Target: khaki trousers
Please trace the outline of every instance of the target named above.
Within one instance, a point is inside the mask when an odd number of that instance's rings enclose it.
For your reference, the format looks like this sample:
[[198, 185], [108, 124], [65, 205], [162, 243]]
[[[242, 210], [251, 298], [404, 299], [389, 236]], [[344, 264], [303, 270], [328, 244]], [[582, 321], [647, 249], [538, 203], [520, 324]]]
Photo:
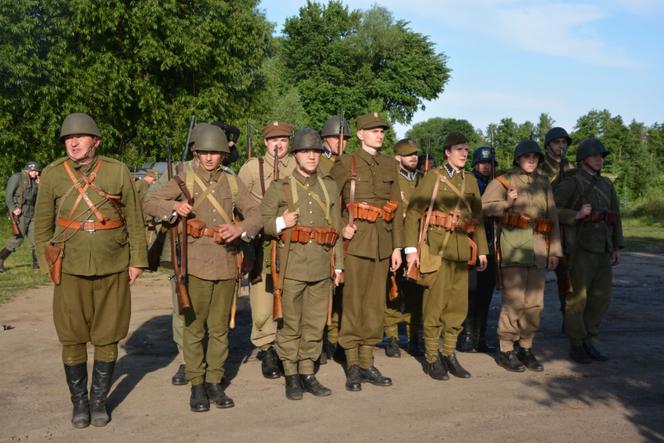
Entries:
[[535, 333], [539, 329], [541, 313], [543, 306], [546, 270], [533, 267], [502, 267], [502, 275], [503, 281], [501, 310], [498, 323], [498, 334], [501, 352], [507, 352], [513, 350], [514, 342], [518, 341], [521, 347], [531, 349]]
[[277, 324], [273, 319], [273, 294], [266, 291], [266, 282], [271, 281], [271, 274], [264, 272], [261, 274], [262, 280], [250, 286], [250, 301], [252, 320], [251, 343], [260, 350], [265, 350], [274, 344], [276, 338]]
[[321, 355], [323, 333], [327, 317], [328, 301], [330, 290], [331, 282], [329, 278], [316, 282], [305, 282], [288, 279], [284, 280], [282, 299], [283, 319], [283, 327], [278, 330], [276, 338], [277, 352], [283, 363], [284, 371], [286, 376], [299, 374], [308, 375], [314, 373], [314, 361]]

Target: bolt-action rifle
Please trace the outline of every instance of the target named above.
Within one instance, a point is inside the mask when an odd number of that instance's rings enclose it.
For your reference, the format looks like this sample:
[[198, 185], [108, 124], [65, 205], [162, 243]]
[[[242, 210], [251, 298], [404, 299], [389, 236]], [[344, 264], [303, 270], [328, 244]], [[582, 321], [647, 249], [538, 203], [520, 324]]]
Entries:
[[[282, 300], [282, 289], [280, 286], [280, 280], [279, 276], [280, 268], [277, 239], [273, 238], [271, 241], [271, 258], [270, 263], [272, 284], [273, 288], [273, 319], [276, 321], [283, 319]], [[273, 180], [275, 181], [279, 180], [279, 167], [278, 147], [275, 145], [274, 152], [274, 161]]]

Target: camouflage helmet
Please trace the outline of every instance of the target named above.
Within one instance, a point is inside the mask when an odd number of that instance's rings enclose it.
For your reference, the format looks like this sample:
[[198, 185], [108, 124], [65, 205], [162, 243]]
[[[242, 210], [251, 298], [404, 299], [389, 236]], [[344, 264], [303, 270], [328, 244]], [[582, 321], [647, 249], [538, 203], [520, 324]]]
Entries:
[[552, 140], [560, 138], [564, 138], [568, 140], [568, 145], [572, 143], [572, 139], [564, 128], [560, 127], [551, 128], [547, 133], [546, 132], [544, 146], [546, 147]]
[[582, 141], [579, 145], [578, 150], [576, 156], [576, 161], [577, 163], [582, 161], [588, 157], [593, 155], [600, 154], [605, 157], [610, 153], [598, 139], [594, 138], [590, 138]]
[[193, 151], [214, 152], [219, 152], [230, 153], [227, 139], [222, 129], [217, 126], [205, 123], [202, 123], [196, 126], [195, 144], [192, 148]]
[[80, 134], [101, 137], [100, 132], [94, 120], [88, 115], [84, 113], [72, 113], [65, 118], [62, 124], [60, 132], [60, 138], [61, 140], [70, 135], [76, 135]]
[[40, 171], [41, 169], [41, 167], [39, 163], [35, 161], [31, 161], [27, 162], [24, 168], [24, 170], [29, 171]]
[[309, 150], [324, 151], [322, 145], [322, 141], [317, 131], [311, 128], [303, 128], [295, 133], [290, 148], [290, 152], [293, 153], [302, 150]]
[[321, 132], [321, 137], [338, 136], [343, 129], [343, 137], [346, 139], [351, 138], [350, 129], [347, 122], [343, 116], [337, 115], [329, 117], [325, 123]]
[[521, 156], [526, 154], [533, 153], [538, 154], [539, 160], [541, 163], [544, 156], [537, 142], [533, 140], [522, 140], [516, 147], [514, 153], [514, 157], [513, 164], [518, 165], [517, 159]]
[[496, 163], [495, 151], [493, 147], [489, 146], [483, 146], [475, 149], [473, 153], [472, 166], [474, 166], [478, 163], [485, 162], [491, 162]]

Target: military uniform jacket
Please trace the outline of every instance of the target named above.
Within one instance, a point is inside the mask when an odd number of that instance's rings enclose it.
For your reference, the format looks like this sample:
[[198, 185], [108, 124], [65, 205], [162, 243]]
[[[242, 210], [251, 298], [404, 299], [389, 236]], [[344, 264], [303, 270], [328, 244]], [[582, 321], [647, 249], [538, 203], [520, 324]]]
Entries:
[[[544, 161], [541, 162], [538, 167], [539, 172], [546, 176], [552, 184], [554, 186], [560, 182], [561, 178], [559, 177], [560, 173], [560, 165], [557, 161], [547, 154], [544, 154]], [[563, 159], [563, 175], [566, 176], [574, 171], [574, 167], [565, 159]]]
[[[403, 208], [407, 208], [411, 194], [418, 184], [420, 180], [421, 175], [419, 171], [415, 171], [411, 172], [397, 165], [398, 171], [398, 180], [400, 192], [401, 201], [403, 205]], [[403, 214], [405, 218], [406, 212], [404, 209]]]
[[[463, 171], [455, 172], [451, 178], [443, 165], [428, 172], [422, 179], [420, 183], [411, 196], [406, 215], [405, 224], [405, 238], [407, 247], [414, 247], [418, 246], [419, 223], [430, 203], [436, 180], [441, 180], [433, 206], [433, 210], [448, 212], [459, 209], [462, 219], [475, 219], [478, 223], [477, 230], [469, 236], [477, 245], [477, 255], [488, 255], [488, 247], [484, 227], [480, 193], [474, 176]], [[461, 262], [468, 261], [471, 257], [471, 250], [467, 237], [470, 235], [460, 230], [448, 231], [443, 228], [429, 226], [426, 242], [432, 255], [440, 256], [449, 261]], [[459, 192], [463, 192], [464, 202], [448, 184], [450, 182]]]
[[321, 156], [320, 163], [318, 169], [318, 173], [322, 176], [327, 176], [336, 162], [338, 158], [338, 156], [334, 154], [325, 152]]
[[36, 182], [30, 178], [26, 171], [14, 174], [9, 179], [6, 186], [5, 195], [6, 206], [10, 212], [19, 207], [22, 209], [21, 217], [31, 218], [34, 214], [34, 208], [37, 196], [38, 186]]
[[[263, 189], [266, 193], [271, 182], [275, 179], [274, 174], [274, 157], [267, 155], [263, 157], [263, 183], [261, 186], [260, 175], [260, 164], [259, 158], [252, 158], [245, 163], [240, 169], [238, 175], [239, 179], [243, 182], [253, 198], [259, 205], [263, 197]], [[278, 169], [279, 177], [283, 178], [291, 174], [295, 167], [295, 161], [289, 154], [278, 160]]]
[[[306, 178], [295, 170], [288, 178], [272, 182], [261, 205], [264, 230], [268, 236], [277, 236], [276, 227], [276, 218], [282, 215], [287, 208], [290, 197], [285, 192], [291, 193], [293, 188], [290, 181], [295, 180], [299, 183], [294, 186], [297, 194], [297, 202], [293, 204], [299, 212], [297, 225], [309, 227], [330, 227], [336, 229], [340, 234], [342, 225], [337, 188], [335, 182], [329, 177], [323, 178], [323, 183], [326, 189], [329, 200], [329, 214], [331, 223], [329, 223], [323, 209], [313, 196], [314, 194], [320, 202], [325, 204], [325, 193], [316, 174]], [[319, 245], [314, 240], [306, 244], [291, 242], [288, 255], [285, 277], [294, 280], [309, 282], [319, 281], [331, 276], [330, 247]], [[342, 239], [340, 235], [334, 250], [336, 269], [343, 269]], [[280, 242], [280, 263], [284, 264], [285, 248], [284, 243]], [[282, 233], [288, 232], [285, 228]]]
[[[560, 222], [565, 225], [566, 241], [571, 254], [576, 246], [590, 252], [597, 253], [611, 252], [623, 247], [623, 237], [621, 219], [617, 197], [614, 186], [609, 179], [598, 174], [592, 175], [582, 168], [578, 168], [574, 174], [564, 179], [556, 189], [555, 200], [559, 210]], [[590, 204], [594, 212], [613, 211], [616, 215], [616, 224], [610, 224], [603, 221], [586, 223], [575, 220], [576, 214], [583, 204]]]
[[[57, 160], [44, 169], [41, 179], [35, 212], [35, 241], [41, 269], [49, 270], [44, 255], [44, 245], [53, 238], [57, 242], [65, 241], [65, 246], [62, 271], [69, 274], [85, 276], [95, 276], [106, 275], [123, 271], [129, 267], [147, 267], [147, 252], [142, 209], [137, 197], [131, 176], [126, 165], [117, 160], [97, 155], [88, 165], [80, 165], [65, 157]], [[88, 175], [97, 167], [99, 161], [104, 161], [93, 182], [97, 186], [109, 194], [119, 195], [118, 201], [122, 214], [118, 214], [117, 210], [108, 201], [98, 206], [99, 211], [109, 219], [124, 218], [124, 226], [115, 229], [99, 230], [92, 233], [56, 225], [56, 217], [67, 218], [79, 195], [63, 165], [66, 161], [75, 175], [79, 172]], [[70, 219], [81, 221], [97, 219], [82, 199]], [[86, 192], [91, 201], [96, 204], [104, 199], [90, 188]]]
[[[501, 260], [502, 266], [535, 266], [543, 270], [547, 266], [548, 256], [563, 257], [560, 239], [560, 232], [556, 207], [550, 183], [547, 177], [539, 173], [527, 174], [519, 167], [514, 167], [502, 176], [517, 191], [518, 197], [509, 211], [526, 215], [532, 220], [539, 218], [549, 219], [552, 223], [552, 229], [548, 236], [549, 243], [547, 248], [547, 236], [533, 231], [532, 227], [524, 229], [503, 226], [500, 240], [502, 256]], [[485, 215], [500, 217], [505, 213], [505, 205], [508, 189], [495, 178], [489, 184], [482, 197], [483, 208]]]
[[[206, 188], [213, 187], [209, 195], [217, 201], [228, 217], [232, 219], [235, 208], [239, 211], [243, 218], [241, 225], [249, 237], [256, 235], [261, 227], [260, 212], [258, 206], [253, 200], [241, 180], [237, 180], [238, 189], [235, 206], [229, 181], [233, 179], [230, 170], [221, 167], [215, 171], [209, 172], [194, 162], [180, 174], [181, 180], [188, 184], [187, 175], [193, 173], [201, 180]], [[210, 237], [203, 236], [196, 238], [189, 236], [187, 270], [189, 274], [204, 280], [225, 280], [237, 277], [236, 258], [239, 249], [236, 244], [220, 245]], [[174, 221], [174, 202], [186, 200], [176, 181], [172, 179], [163, 187], [148, 194], [144, 203], [144, 208], [148, 214], [165, 221]], [[197, 204], [197, 198], [204, 192], [199, 183], [193, 180], [193, 189], [188, 189], [196, 206], [190, 218], [200, 219], [210, 228], [227, 223], [207, 197]]]
[[[400, 203], [401, 199], [394, 159], [379, 153], [372, 155], [361, 148], [356, 153], [342, 156], [335, 163], [330, 173], [331, 177], [335, 180], [339, 192], [342, 198], [344, 225], [348, 219], [346, 207], [350, 200], [351, 172], [352, 155], [356, 157], [356, 167], [355, 202], [365, 202], [377, 207], [382, 207], [390, 200]], [[393, 220], [387, 223], [380, 217], [373, 223], [362, 220], [354, 220], [357, 230], [349, 244], [346, 253], [359, 257], [381, 260], [391, 256], [394, 249], [403, 247], [403, 205], [399, 204]]]

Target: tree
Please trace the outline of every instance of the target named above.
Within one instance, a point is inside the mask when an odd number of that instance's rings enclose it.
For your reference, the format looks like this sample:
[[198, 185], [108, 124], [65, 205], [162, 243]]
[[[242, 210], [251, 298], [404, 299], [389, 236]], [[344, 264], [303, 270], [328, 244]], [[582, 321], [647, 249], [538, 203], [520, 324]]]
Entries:
[[535, 139], [540, 145], [545, 150], [545, 137], [547, 132], [554, 126], [555, 120], [547, 113], [541, 113], [539, 117], [537, 126], [535, 132]]
[[437, 164], [442, 162], [444, 155], [442, 148], [445, 137], [452, 132], [457, 132], [461, 133], [467, 137], [469, 141], [469, 146], [472, 149], [484, 143], [471, 123], [463, 119], [452, 119], [436, 117], [416, 124], [406, 132], [406, 137], [416, 140], [423, 150], [429, 149]]

